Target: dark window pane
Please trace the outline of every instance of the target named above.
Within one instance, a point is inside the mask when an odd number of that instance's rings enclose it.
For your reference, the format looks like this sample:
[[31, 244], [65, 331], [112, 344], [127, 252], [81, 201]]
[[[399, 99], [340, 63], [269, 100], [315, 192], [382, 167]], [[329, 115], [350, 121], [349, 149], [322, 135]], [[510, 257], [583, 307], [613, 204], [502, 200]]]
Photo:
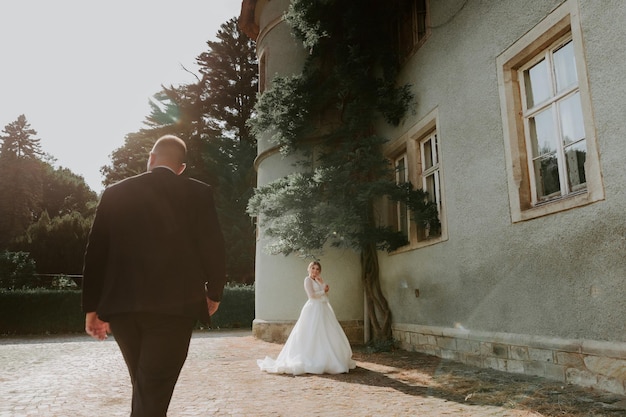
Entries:
[[578, 191], [586, 188], [586, 178], [584, 164], [586, 160], [586, 141], [581, 141], [569, 147], [565, 148], [565, 153], [566, 159], [568, 180], [569, 186], [572, 191]]
[[534, 161], [535, 179], [538, 200], [544, 200], [548, 198], [560, 196], [560, 182], [557, 158], [555, 154], [549, 154]]

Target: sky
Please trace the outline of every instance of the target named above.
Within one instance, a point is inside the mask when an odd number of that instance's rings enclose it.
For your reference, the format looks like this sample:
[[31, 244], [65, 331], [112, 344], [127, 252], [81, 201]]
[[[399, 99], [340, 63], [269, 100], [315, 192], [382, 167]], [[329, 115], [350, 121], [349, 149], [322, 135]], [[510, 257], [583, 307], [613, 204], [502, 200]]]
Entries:
[[208, 50], [207, 41], [214, 40], [221, 24], [239, 15], [242, 0], [2, 0], [0, 4], [0, 131], [23, 114], [40, 141], [42, 150], [57, 159], [56, 165], [65, 167], [84, 178], [89, 186], [98, 193], [103, 189], [100, 167], [110, 164], [110, 153], [124, 144], [125, 135], [139, 130], [150, 113], [149, 100], [163, 86], [190, 84], [197, 80], [186, 69], [198, 75], [195, 57]]

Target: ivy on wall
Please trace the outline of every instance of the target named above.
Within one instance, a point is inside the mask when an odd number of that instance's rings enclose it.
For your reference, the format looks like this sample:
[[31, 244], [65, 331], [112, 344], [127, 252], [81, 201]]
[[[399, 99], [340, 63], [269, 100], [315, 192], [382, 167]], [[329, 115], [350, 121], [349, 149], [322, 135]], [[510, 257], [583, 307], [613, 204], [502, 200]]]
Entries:
[[391, 312], [380, 286], [378, 250], [394, 250], [408, 243], [407, 236], [384, 223], [379, 203], [384, 198], [407, 203], [417, 220], [425, 224], [438, 225], [436, 206], [428, 202], [425, 192], [406, 184], [396, 184], [393, 168], [381, 150], [387, 139], [377, 134], [376, 125], [380, 123], [399, 124], [414, 100], [409, 85], [397, 85], [398, 60], [395, 36], [396, 8], [384, 1], [321, 0], [317, 1], [293, 0], [285, 17], [294, 33], [309, 53], [301, 73], [274, 78], [269, 89], [260, 96], [251, 125], [257, 135], [269, 133], [273, 142], [286, 154], [302, 156], [299, 163], [309, 168], [258, 188], [249, 202], [248, 212], [259, 217], [264, 232], [273, 238], [269, 248], [271, 253], [296, 254], [317, 258], [326, 244], [338, 247], [350, 247], [361, 254], [361, 275], [367, 296], [370, 322], [374, 341], [385, 341], [391, 339]]

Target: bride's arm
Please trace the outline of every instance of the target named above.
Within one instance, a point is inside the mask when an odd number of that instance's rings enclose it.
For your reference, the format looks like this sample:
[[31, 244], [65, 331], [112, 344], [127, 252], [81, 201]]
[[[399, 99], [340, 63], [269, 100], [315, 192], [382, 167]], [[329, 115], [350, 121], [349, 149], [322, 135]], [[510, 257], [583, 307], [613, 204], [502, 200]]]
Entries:
[[324, 293], [328, 293], [329, 289], [329, 285], [325, 283], [325, 282], [320, 276], [321, 283]]
[[309, 298], [319, 298], [325, 294], [325, 293], [324, 289], [316, 291], [315, 288], [313, 281], [311, 278], [307, 277], [305, 280], [304, 285], [306, 293]]

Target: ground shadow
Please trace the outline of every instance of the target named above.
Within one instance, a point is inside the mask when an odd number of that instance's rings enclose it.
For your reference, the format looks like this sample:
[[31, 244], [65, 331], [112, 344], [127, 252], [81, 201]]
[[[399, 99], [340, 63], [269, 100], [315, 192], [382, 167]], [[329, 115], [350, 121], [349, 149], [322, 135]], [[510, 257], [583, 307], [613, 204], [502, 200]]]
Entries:
[[533, 412], [544, 416], [599, 417], [613, 417], [626, 415], [626, 397], [565, 384], [543, 378], [509, 373], [488, 369], [478, 368], [420, 353], [396, 350], [391, 352], [368, 353], [364, 351], [355, 351], [353, 356], [359, 366], [347, 374], [310, 376], [331, 379], [345, 383], [369, 385], [394, 389], [407, 395], [434, 397], [467, 405], [504, 407], [503, 408]]

